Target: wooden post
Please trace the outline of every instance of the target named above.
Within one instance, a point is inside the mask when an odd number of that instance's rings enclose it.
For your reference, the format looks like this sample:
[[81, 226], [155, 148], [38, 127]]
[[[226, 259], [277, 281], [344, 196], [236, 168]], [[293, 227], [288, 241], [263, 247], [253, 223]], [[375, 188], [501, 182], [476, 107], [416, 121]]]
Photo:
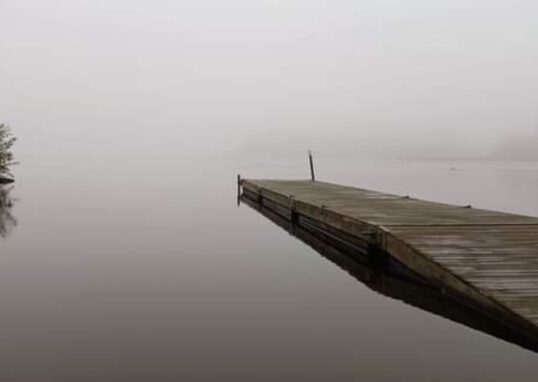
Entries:
[[241, 184], [242, 182], [240, 174], [238, 174], [237, 177], [237, 206], [239, 207], [241, 204]]
[[313, 161], [312, 153], [309, 149], [308, 153], [309, 157], [310, 170], [311, 176], [311, 180], [314, 181], [315, 181], [315, 177]]

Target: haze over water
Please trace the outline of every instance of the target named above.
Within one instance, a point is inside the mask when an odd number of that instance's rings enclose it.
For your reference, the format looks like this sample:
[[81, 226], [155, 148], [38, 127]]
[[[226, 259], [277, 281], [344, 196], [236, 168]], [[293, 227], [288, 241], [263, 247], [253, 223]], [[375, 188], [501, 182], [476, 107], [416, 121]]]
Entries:
[[[523, 159], [538, 159], [528, 148], [528, 141], [538, 142], [536, 104], [538, 92], [538, 3], [531, 0], [453, 0], [449, 1], [343, 0], [203, 0], [197, 1], [147, 0], [1, 0], [0, 5], [0, 118], [14, 127], [21, 140], [18, 150], [19, 160], [53, 158], [64, 161], [80, 158], [132, 159], [200, 157], [243, 154], [273, 159], [276, 153], [290, 158], [309, 148], [334, 155], [362, 153], [365, 157], [488, 157], [501, 151], [505, 160], [511, 154]], [[527, 146], [523, 157], [517, 146]]]

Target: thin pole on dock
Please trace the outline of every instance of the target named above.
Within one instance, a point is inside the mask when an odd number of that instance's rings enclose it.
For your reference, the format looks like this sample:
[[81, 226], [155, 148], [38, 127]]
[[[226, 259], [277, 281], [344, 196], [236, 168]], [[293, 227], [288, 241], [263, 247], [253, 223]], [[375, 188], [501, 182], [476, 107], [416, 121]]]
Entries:
[[308, 151], [309, 161], [311, 177], [311, 180], [314, 181], [315, 181], [314, 165], [313, 162], [312, 152], [310, 150]]

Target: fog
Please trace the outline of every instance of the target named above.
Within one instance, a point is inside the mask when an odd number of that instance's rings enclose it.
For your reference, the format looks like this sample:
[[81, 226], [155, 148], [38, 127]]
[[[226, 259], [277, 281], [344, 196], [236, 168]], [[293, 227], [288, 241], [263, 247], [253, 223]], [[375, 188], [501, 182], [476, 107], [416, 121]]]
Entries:
[[[502, 381], [537, 382], [536, 354], [485, 334], [494, 327], [473, 322], [476, 317], [500, 311], [499, 322], [523, 334], [537, 316], [535, 242], [532, 223], [523, 228], [483, 226], [495, 221], [518, 224], [529, 218], [479, 211], [483, 208], [538, 217], [538, 0], [0, 0], [0, 123], [8, 123], [19, 140], [15, 146], [14, 186], [0, 186], [0, 361], [0, 381], [316, 381]], [[304, 199], [350, 215], [330, 229], [310, 219], [302, 219], [313, 243], [297, 241], [295, 224], [284, 230], [248, 206], [238, 204], [237, 173], [243, 178], [309, 179], [306, 150], [313, 149], [316, 179], [399, 195], [404, 198], [352, 199], [354, 192], [336, 189], [334, 202], [315, 183], [305, 182]], [[451, 304], [444, 320], [443, 299], [414, 285], [422, 279], [375, 250], [370, 270], [338, 250], [362, 244], [364, 236], [338, 235], [339, 228], [359, 227], [350, 221], [388, 225], [376, 229], [410, 253], [424, 251], [416, 270], [434, 268], [436, 275], [416, 275], [434, 279], [445, 277], [481, 297], [473, 315]], [[312, 243], [325, 247], [331, 256], [318, 256]], [[517, 250], [504, 269], [500, 266], [512, 247]], [[454, 208], [426, 204], [416, 199], [452, 204]], [[411, 230], [410, 225], [427, 224], [427, 216], [435, 226]], [[453, 227], [459, 221], [475, 222], [473, 228]], [[329, 248], [325, 240], [334, 238], [338, 248]], [[303, 197], [290, 195], [290, 208]], [[532, 159], [537, 162], [503, 162]]]
[[538, 58], [538, 5], [537, 1], [499, 0], [404, 1], [386, 0], [203, 0], [189, 1], [167, 0], [0, 0], [0, 121], [9, 123], [20, 140], [16, 153], [21, 161], [95, 159], [165, 159], [233, 156], [288, 156], [311, 148], [328, 156], [355, 154], [391, 157], [496, 157], [510, 158], [520, 145], [512, 136], [537, 138]]

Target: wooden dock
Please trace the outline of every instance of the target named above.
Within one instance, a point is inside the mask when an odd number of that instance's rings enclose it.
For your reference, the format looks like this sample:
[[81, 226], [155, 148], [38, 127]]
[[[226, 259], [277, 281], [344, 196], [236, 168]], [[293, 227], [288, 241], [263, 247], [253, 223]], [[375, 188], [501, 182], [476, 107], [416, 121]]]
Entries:
[[444, 294], [482, 311], [496, 321], [538, 343], [538, 218], [424, 201], [402, 196], [322, 182], [287, 180], [257, 180], [243, 179], [241, 183], [243, 196], [288, 219], [293, 224], [306, 224], [365, 249], [382, 263], [387, 255], [397, 260]]

